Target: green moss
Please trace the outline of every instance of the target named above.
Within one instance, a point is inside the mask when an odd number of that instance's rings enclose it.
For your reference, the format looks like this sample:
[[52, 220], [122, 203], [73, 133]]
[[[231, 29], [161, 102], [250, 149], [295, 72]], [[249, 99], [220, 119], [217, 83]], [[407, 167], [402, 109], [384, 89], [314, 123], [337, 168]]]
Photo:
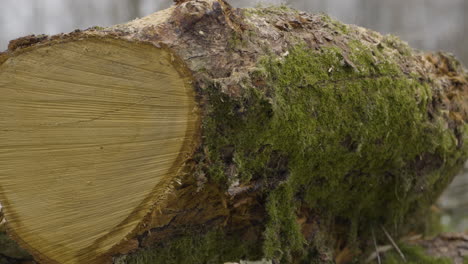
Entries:
[[245, 47], [246, 43], [243, 38], [242, 35], [236, 32], [233, 32], [231, 36], [228, 40], [228, 48], [231, 50], [235, 50], [241, 47]]
[[[451, 264], [454, 262], [450, 259], [446, 258], [438, 258], [432, 257], [427, 255], [421, 247], [415, 246], [404, 245], [400, 245], [400, 248], [407, 259], [406, 263], [411, 264]], [[384, 254], [384, 264], [399, 264], [403, 262], [399, 254], [394, 251]]]
[[276, 14], [283, 14], [286, 12], [297, 14], [298, 12], [297, 10], [290, 7], [284, 4], [278, 5], [266, 5], [262, 3], [258, 3], [255, 8], [244, 8], [242, 9], [245, 15], [250, 16], [255, 15]]
[[433, 237], [444, 232], [444, 227], [441, 220], [442, 216], [442, 211], [432, 209], [428, 209], [426, 220], [425, 235], [428, 237]]
[[177, 264], [181, 263], [188, 264], [198, 264], [203, 263], [208, 264], [212, 263], [217, 264], [231, 261], [236, 262], [242, 259], [256, 258], [261, 259], [261, 255], [258, 252], [259, 245], [252, 244], [252, 241], [244, 241], [234, 235], [227, 235], [221, 231], [211, 231], [205, 234], [191, 231], [180, 237], [152, 248], [140, 251], [136, 253], [127, 256], [119, 262], [130, 264]]
[[328, 48], [317, 54], [302, 48], [295, 48], [284, 62], [268, 62], [270, 77], [275, 85], [276, 98], [273, 104], [274, 112], [279, 115], [272, 122], [273, 130], [284, 133], [274, 144], [289, 154], [291, 161], [292, 184], [304, 197], [309, 206], [323, 208], [333, 215], [353, 218], [350, 222], [356, 224], [354, 219], [361, 215], [363, 219], [382, 218], [394, 218], [391, 211], [379, 211], [378, 203], [385, 201], [389, 207], [399, 211], [400, 203], [391, 205], [399, 200], [390, 186], [394, 186], [403, 198], [408, 192], [399, 180], [400, 171], [392, 171], [415, 159], [417, 155], [427, 144], [422, 132], [424, 128], [422, 111], [412, 97], [420, 85], [404, 77], [395, 77], [394, 67], [386, 65], [372, 65], [372, 55], [361, 46], [361, 50], [353, 54], [359, 68], [359, 73], [341, 65], [342, 55], [338, 48]]
[[[354, 67], [344, 62], [343, 51], [335, 47], [326, 47], [319, 51], [310, 50], [302, 46], [293, 47], [286, 58], [267, 57], [251, 75], [252, 80], [265, 80], [264, 84], [256, 84], [246, 89], [240, 98], [234, 99], [221, 93], [219, 88], [214, 85], [206, 91], [210, 102], [208, 117], [204, 121], [204, 143], [208, 150], [207, 175], [214, 181], [228, 185], [235, 179], [247, 182], [254, 180], [287, 184], [270, 190], [266, 189], [269, 220], [265, 230], [264, 254], [275, 259], [288, 259], [304, 245], [296, 221], [295, 209], [300, 205], [298, 201], [305, 201], [307, 206], [349, 223], [350, 231], [349, 238], [366, 235], [362, 228], [374, 222], [396, 226], [402, 224], [408, 214], [413, 214], [418, 208], [427, 208], [440, 188], [444, 187], [452, 174], [461, 166], [460, 157], [466, 156], [466, 149], [457, 149], [454, 132], [444, 128], [444, 121], [437, 116], [430, 120], [427, 114], [427, 106], [432, 97], [430, 87], [413, 76], [402, 73], [398, 64], [398, 58], [393, 58], [381, 52], [378, 47], [368, 47], [357, 41], [350, 41], [347, 54]], [[226, 165], [233, 165], [237, 168], [235, 176], [225, 172]], [[234, 149], [233, 158], [226, 158], [225, 149]]]
[[331, 28], [340, 33], [347, 34], [349, 33], [349, 26], [333, 18], [326, 14], [321, 14], [321, 20], [328, 23], [330, 26], [331, 24]]
[[265, 238], [265, 242], [263, 246], [264, 250], [264, 256], [269, 259], [274, 259], [281, 260], [281, 263], [292, 263], [293, 255], [302, 253], [305, 243], [296, 220], [296, 204], [293, 198], [294, 194], [294, 191], [289, 184], [283, 184], [271, 193], [269, 196], [267, 204], [267, 210], [269, 217], [264, 234]]
[[412, 50], [406, 42], [404, 42], [399, 38], [395, 36], [390, 34], [391, 35], [386, 35], [383, 40], [383, 44], [384, 43], [388, 46], [393, 49], [396, 49], [400, 54], [401, 55], [405, 56], [409, 56], [412, 54]]

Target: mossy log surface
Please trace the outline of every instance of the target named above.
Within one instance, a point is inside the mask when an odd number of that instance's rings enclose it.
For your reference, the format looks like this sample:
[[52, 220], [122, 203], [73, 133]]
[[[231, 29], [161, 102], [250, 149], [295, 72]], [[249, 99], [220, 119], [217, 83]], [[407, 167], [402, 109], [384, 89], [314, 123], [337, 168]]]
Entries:
[[[140, 165], [138, 174], [122, 169], [117, 182], [98, 174], [90, 178], [123, 186], [110, 197], [118, 200], [120, 196], [133, 202], [101, 204], [102, 198], [85, 202], [99, 208], [117, 207], [123, 222], [90, 239], [86, 237], [87, 227], [69, 229], [62, 241], [47, 241], [51, 246], [38, 248], [42, 237], [59, 238], [45, 227], [33, 228], [22, 234], [20, 218], [12, 207], [15, 203], [34, 203], [32, 194], [12, 194], [8, 179], [15, 167], [0, 170], [0, 193], [11, 235], [39, 261], [50, 263], [218, 263], [231, 261], [268, 259], [275, 263], [346, 263], [359, 260], [372, 245], [371, 231], [386, 227], [395, 238], [408, 232], [424, 232], [429, 207], [461, 168], [468, 155], [467, 71], [450, 54], [417, 52], [394, 36], [387, 36], [356, 26], [343, 24], [323, 14], [309, 14], [284, 7], [236, 9], [221, 0], [196, 0], [182, 2], [168, 9], [128, 23], [107, 28], [97, 27], [54, 36], [29, 36], [12, 41], [7, 51], [0, 54], [0, 76], [13, 78], [0, 83], [0, 90], [7, 90], [18, 69], [30, 57], [48, 57], [42, 51], [56, 51], [50, 66], [52, 72], [62, 63], [79, 60], [80, 67], [73, 63], [68, 76], [65, 65], [58, 72], [62, 85], [76, 85], [72, 70], [89, 68], [97, 87], [112, 87], [105, 77], [116, 75], [129, 80], [122, 87], [145, 93], [147, 98], [154, 87], [154, 98], [173, 95], [163, 89], [165, 75], [176, 76], [170, 87], [189, 88], [187, 97], [184, 91], [167, 101], [175, 104], [160, 108], [160, 100], [148, 109], [159, 114], [180, 103], [186, 114], [183, 130], [176, 147], [182, 149], [164, 167], [164, 173], [152, 180], [152, 170], [144, 171], [155, 154], [149, 151], [143, 162], [139, 156], [118, 159], [120, 167]], [[142, 101], [128, 105], [130, 120], [121, 126], [132, 126], [135, 119], [146, 123]], [[35, 210], [26, 219], [48, 220], [61, 226], [61, 212]], [[114, 218], [90, 214], [89, 229], [95, 226], [116, 225]], [[9, 141], [11, 115], [0, 116], [0, 140]], [[128, 192], [124, 186], [144, 175], [145, 182]], [[111, 115], [107, 113], [88, 117], [88, 120], [111, 121]], [[39, 67], [30, 69], [36, 75], [57, 76]], [[0, 155], [8, 155], [11, 146], [0, 144]], [[151, 68], [151, 60], [160, 62], [165, 71]], [[38, 112], [54, 121], [52, 113], [38, 107]], [[142, 151], [167, 145], [140, 145]], [[23, 98], [27, 104], [37, 93], [31, 92]], [[48, 164], [47, 158], [41, 157], [30, 161]], [[70, 214], [64, 221], [71, 221], [80, 214]], [[59, 194], [63, 196], [74, 191], [62, 189]], [[386, 238], [376, 231], [377, 242]], [[92, 137], [85, 128], [81, 137]], [[64, 116], [76, 110], [64, 108]], [[122, 92], [100, 95], [113, 97]], [[154, 134], [162, 133], [156, 124]], [[48, 196], [45, 186], [40, 195]], [[100, 140], [108, 141], [106, 132]], [[76, 176], [88, 178], [81, 171]], [[155, 76], [147, 75], [150, 67]], [[84, 127], [93, 122], [80, 122]], [[114, 126], [116, 132], [125, 127]]]

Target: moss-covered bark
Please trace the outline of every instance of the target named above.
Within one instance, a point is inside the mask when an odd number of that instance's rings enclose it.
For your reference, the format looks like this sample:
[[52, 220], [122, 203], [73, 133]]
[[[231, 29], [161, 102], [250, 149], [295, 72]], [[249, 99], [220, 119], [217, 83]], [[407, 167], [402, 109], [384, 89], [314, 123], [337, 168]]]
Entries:
[[[152, 255], [151, 261], [164, 261], [157, 256], [167, 256], [169, 250], [180, 261], [196, 260], [201, 263], [267, 258], [282, 263], [331, 262], [342, 248], [367, 249], [371, 227], [387, 226], [396, 237], [408, 230], [423, 231], [428, 208], [462, 165], [467, 156], [464, 94], [466, 90], [466, 73], [454, 59], [444, 54], [423, 54], [413, 50], [395, 36], [382, 36], [377, 33], [353, 26], [344, 25], [324, 15], [309, 15], [283, 7], [243, 10], [239, 23], [247, 27], [243, 32], [234, 31], [226, 44], [230, 56], [250, 51], [258, 52], [253, 64], [243, 69], [236, 69], [222, 78], [213, 78], [218, 71], [209, 68], [209, 63], [202, 68], [195, 67], [204, 115], [202, 126], [202, 144], [193, 161], [193, 174], [200, 193], [208, 185], [221, 189], [219, 201], [227, 200], [223, 216], [212, 215], [223, 218], [221, 230], [228, 230], [223, 240], [235, 241], [228, 232], [237, 229], [237, 234], [255, 233], [248, 240], [256, 245], [240, 251], [238, 246], [216, 242], [210, 233], [194, 244], [193, 233], [189, 232], [169, 246], [162, 241], [153, 249], [129, 257], [129, 262], [143, 263], [141, 259]], [[261, 216], [252, 217], [247, 209], [241, 212], [236, 207], [240, 203], [245, 207], [256, 205], [262, 208]], [[238, 217], [244, 219], [251, 227], [239, 227]], [[210, 250], [212, 243], [218, 245]]]
[[148, 18], [109, 28], [93, 28], [78, 35], [83, 36], [113, 37], [149, 42], [169, 48], [191, 71], [200, 109], [201, 121], [200, 144], [195, 154], [187, 160], [184, 176], [165, 204], [149, 215], [137, 237], [132, 240], [142, 249], [130, 248], [117, 258], [120, 263], [217, 263], [228, 261], [269, 259], [276, 263], [331, 263], [344, 248], [351, 252], [349, 260], [358, 260], [358, 253], [369, 249], [371, 229], [386, 226], [396, 238], [408, 231], [423, 231], [423, 222], [429, 207], [461, 167], [467, 156], [467, 73], [455, 59], [445, 53], [425, 54], [413, 50], [397, 38], [338, 22], [325, 15], [311, 15], [284, 7], [261, 8], [240, 10], [231, 8], [225, 1], [199, 0], [181, 4]]

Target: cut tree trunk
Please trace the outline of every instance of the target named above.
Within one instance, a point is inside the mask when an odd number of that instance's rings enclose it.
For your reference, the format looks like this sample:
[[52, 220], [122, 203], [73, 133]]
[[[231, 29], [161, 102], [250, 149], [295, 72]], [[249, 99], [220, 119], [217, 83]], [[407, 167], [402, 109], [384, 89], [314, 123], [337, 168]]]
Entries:
[[398, 39], [355, 26], [341, 24], [325, 15], [311, 15], [284, 7], [234, 9], [222, 0], [196, 0], [183, 2], [144, 18], [107, 28], [97, 27], [54, 36], [29, 36], [12, 41], [7, 51], [0, 54], [0, 194], [10, 234], [41, 263], [105, 263], [115, 259], [131, 263], [215, 263], [245, 259], [269, 259], [275, 262], [330, 261], [344, 251], [357, 252], [369, 247], [370, 230], [386, 226], [396, 237], [410, 230], [419, 232], [427, 209], [462, 166], [466, 158], [467, 73], [451, 55], [416, 52]]

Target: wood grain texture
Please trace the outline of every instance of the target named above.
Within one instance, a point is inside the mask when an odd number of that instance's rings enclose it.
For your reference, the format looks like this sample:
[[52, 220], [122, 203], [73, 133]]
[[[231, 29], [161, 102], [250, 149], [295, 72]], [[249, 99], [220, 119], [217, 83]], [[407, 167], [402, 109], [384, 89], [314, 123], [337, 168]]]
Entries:
[[163, 198], [174, 178], [183, 158], [186, 143], [194, 132], [195, 119], [193, 115], [194, 99], [187, 81], [171, 64], [171, 53], [149, 45], [113, 40], [88, 39], [41, 47], [8, 59], [0, 68], [0, 178], [2, 202], [5, 207], [6, 216], [16, 236], [25, 243], [28, 249], [38, 252], [49, 262], [68, 263], [93, 263], [95, 257], [103, 254], [118, 244], [140, 224], [144, 216]]

